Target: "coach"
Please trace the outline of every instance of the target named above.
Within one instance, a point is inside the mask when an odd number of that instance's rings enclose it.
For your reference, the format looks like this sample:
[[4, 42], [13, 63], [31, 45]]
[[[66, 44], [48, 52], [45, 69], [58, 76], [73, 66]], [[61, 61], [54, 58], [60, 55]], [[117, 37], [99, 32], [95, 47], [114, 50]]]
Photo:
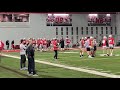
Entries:
[[34, 56], [34, 49], [32, 39], [29, 40], [29, 45], [27, 47], [26, 52], [28, 60], [28, 73], [29, 75], [33, 74], [33, 76], [37, 76], [35, 69], [35, 65]]

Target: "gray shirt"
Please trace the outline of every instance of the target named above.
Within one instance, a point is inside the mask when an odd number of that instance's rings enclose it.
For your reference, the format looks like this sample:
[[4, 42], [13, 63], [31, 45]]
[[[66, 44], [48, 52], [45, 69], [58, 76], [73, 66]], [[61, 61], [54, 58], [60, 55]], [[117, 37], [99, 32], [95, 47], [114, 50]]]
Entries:
[[20, 44], [20, 55], [25, 55], [26, 53], [26, 48], [24, 44]]
[[85, 48], [91, 47], [89, 45], [89, 39], [85, 41]]

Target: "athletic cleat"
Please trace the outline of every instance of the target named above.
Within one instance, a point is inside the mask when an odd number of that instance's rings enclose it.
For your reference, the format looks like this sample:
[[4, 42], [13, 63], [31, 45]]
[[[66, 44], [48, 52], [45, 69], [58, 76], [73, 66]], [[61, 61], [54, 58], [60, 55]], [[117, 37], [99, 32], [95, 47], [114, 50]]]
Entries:
[[27, 72], [28, 76], [32, 76], [34, 74]]
[[107, 56], [110, 56], [108, 53]]
[[82, 58], [82, 57], [83, 56], [79, 57]]
[[24, 70], [22, 67], [20, 70]]
[[29, 68], [25, 67], [24, 66], [23, 70], [27, 70]]
[[94, 57], [88, 56], [88, 58], [92, 58]]
[[37, 74], [33, 74], [32, 76], [39, 76]]
[[110, 56], [113, 56], [111, 53]]

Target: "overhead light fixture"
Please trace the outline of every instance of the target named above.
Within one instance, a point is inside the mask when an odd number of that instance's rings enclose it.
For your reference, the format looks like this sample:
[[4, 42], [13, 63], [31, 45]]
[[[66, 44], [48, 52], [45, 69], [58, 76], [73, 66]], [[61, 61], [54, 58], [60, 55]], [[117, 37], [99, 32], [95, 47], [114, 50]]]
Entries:
[[105, 15], [109, 17], [110, 15], [111, 14], [107, 14]]
[[68, 16], [70, 14], [54, 14], [54, 16]]
[[93, 16], [97, 17], [99, 15], [97, 14], [90, 14], [87, 16], [93, 17]]
[[48, 16], [51, 16], [53, 14], [48, 14]]

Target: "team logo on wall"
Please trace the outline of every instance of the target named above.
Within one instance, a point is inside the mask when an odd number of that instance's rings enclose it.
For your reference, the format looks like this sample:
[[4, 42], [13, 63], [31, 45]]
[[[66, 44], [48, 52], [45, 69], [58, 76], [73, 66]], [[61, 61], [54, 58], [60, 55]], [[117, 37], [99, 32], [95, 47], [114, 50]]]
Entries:
[[88, 17], [88, 26], [111, 26], [111, 18], [110, 14], [100, 14], [102, 15], [94, 14], [89, 14]]
[[0, 14], [0, 22], [29, 22], [29, 14]]
[[47, 23], [46, 22], [47, 26], [72, 26], [72, 15], [68, 14], [48, 14], [47, 17], [46, 21]]

